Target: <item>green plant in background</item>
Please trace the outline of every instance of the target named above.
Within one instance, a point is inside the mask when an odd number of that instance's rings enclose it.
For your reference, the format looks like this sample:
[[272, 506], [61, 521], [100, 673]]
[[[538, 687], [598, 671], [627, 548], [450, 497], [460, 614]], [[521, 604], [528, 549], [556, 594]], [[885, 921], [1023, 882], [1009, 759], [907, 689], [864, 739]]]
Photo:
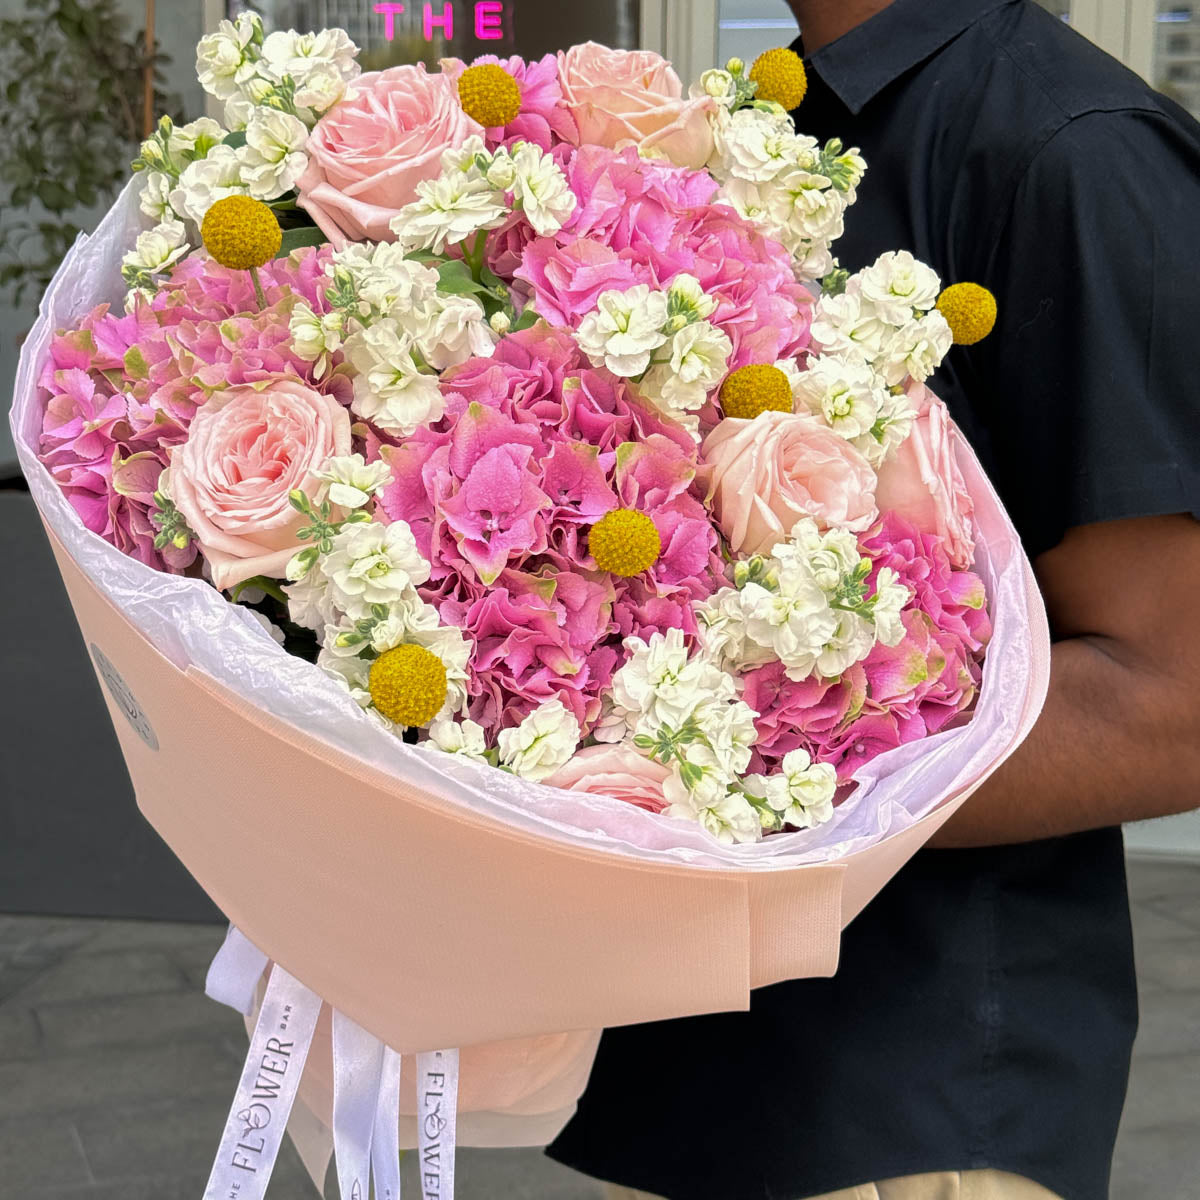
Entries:
[[156, 111], [177, 111], [179, 100], [160, 91], [160, 67], [170, 61], [161, 53], [148, 58], [143, 31], [133, 31], [113, 0], [27, 0], [27, 15], [0, 20], [0, 242], [0, 286], [17, 304], [28, 289], [41, 292], [77, 235], [85, 211], [110, 200], [128, 175], [128, 165], [141, 139], [147, 69], [153, 67]]

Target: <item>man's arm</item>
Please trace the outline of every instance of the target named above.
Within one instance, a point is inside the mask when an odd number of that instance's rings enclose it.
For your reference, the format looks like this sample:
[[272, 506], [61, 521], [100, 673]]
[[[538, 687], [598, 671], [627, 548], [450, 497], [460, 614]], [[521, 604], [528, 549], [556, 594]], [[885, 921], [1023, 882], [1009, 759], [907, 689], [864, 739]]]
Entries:
[[1036, 559], [1035, 568], [1045, 597], [1054, 640], [1050, 686], [1046, 707], [1029, 738], [1003, 767], [970, 799], [930, 844], [939, 847], [962, 847], [1021, 842], [1187, 811], [1200, 803], [1200, 520], [1178, 515], [1124, 520], [1073, 528], [1059, 545]]

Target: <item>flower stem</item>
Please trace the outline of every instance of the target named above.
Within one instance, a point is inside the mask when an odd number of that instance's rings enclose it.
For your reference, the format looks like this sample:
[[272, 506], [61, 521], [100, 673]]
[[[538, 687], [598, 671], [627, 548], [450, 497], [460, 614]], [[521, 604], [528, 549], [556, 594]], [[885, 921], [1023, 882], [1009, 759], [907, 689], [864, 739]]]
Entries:
[[253, 283], [260, 312], [267, 308], [267, 301], [260, 280], [257, 267], [251, 266], [249, 270]]

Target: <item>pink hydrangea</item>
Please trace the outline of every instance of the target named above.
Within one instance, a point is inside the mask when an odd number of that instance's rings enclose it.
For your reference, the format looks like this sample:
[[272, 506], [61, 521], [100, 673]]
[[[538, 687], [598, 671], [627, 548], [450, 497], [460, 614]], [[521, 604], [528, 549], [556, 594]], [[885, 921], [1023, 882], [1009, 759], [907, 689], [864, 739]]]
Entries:
[[101, 306], [84, 318], [77, 330], [60, 333], [53, 341], [39, 381], [45, 411], [39, 449], [43, 461], [87, 527], [130, 555], [157, 569], [182, 572], [195, 560], [195, 547], [154, 549], [157, 530], [150, 519], [158, 476], [167, 464], [167, 450], [185, 440], [190, 420], [213, 389], [288, 373], [348, 404], [351, 381], [337, 365], [319, 382], [312, 378], [313, 365], [294, 354], [287, 325], [298, 294], [320, 311], [325, 308], [321, 275], [327, 252], [308, 249], [265, 265], [260, 272], [270, 306], [260, 313], [248, 273], [231, 271], [200, 255], [183, 260], [153, 301], [123, 315]]

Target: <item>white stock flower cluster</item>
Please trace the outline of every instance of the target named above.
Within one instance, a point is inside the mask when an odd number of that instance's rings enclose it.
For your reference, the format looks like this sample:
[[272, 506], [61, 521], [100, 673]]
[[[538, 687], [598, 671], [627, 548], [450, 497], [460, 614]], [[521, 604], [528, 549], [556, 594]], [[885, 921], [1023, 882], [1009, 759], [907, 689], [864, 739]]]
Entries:
[[[843, 233], [845, 211], [852, 202], [867, 165], [856, 149], [846, 151], [836, 139], [821, 148], [815, 139], [797, 133], [788, 114], [778, 105], [759, 102], [731, 111], [722, 105], [713, 117], [715, 151], [708, 168], [722, 186], [718, 197], [779, 241], [794, 255], [799, 276], [810, 281], [822, 278], [834, 268], [831, 245]], [[719, 89], [723, 81], [714, 76], [707, 86]]]
[[499, 228], [513, 212], [521, 212], [539, 237], [559, 232], [578, 204], [561, 169], [551, 156], [534, 144], [519, 142], [512, 147], [487, 151], [483, 139], [475, 135], [463, 145], [443, 153], [441, 175], [417, 185], [418, 199], [403, 207], [389, 224], [404, 251], [427, 251], [441, 255], [448, 246], [463, 243], [477, 233]]
[[577, 343], [595, 365], [602, 365], [614, 374], [636, 380], [643, 395], [669, 416], [696, 435], [699, 427], [698, 410], [702, 408], [712, 390], [725, 378], [733, 346], [728, 336], [707, 319], [716, 310], [716, 301], [704, 291], [696, 277], [681, 272], [664, 291], [640, 283], [624, 291], [610, 290], [600, 293], [596, 310], [584, 317], [576, 334]]
[[482, 304], [472, 295], [442, 294], [437, 270], [409, 259], [398, 243], [353, 244], [334, 254], [325, 267], [331, 311], [320, 315], [302, 301], [293, 308], [289, 326], [298, 355], [317, 364], [318, 377], [327, 369], [329, 355], [340, 349], [355, 373], [353, 412], [394, 436], [410, 436], [418, 427], [440, 418], [445, 408], [437, 373], [474, 356], [491, 356], [498, 336], [487, 321]]
[[941, 287], [937, 273], [906, 251], [884, 253], [873, 265], [850, 277], [842, 294], [821, 296], [815, 307], [811, 334], [814, 347], [821, 355], [835, 355], [844, 360], [858, 360], [868, 365], [888, 388], [901, 386], [908, 377], [923, 383], [940, 364], [953, 343], [949, 324], [935, 307]]
[[823, 534], [808, 517], [796, 524], [789, 541], [776, 545], [772, 558], [758, 557], [739, 563], [735, 569], [735, 587], [722, 589], [699, 611], [703, 642], [709, 658], [723, 670], [742, 671], [775, 658], [782, 662], [790, 679], [800, 682], [814, 675], [831, 680], [868, 656], [878, 641], [892, 647], [905, 636], [900, 616], [911, 596], [890, 567], [879, 571], [874, 596], [866, 596], [866, 582], [872, 566], [861, 554], [854, 534], [834, 529]]

